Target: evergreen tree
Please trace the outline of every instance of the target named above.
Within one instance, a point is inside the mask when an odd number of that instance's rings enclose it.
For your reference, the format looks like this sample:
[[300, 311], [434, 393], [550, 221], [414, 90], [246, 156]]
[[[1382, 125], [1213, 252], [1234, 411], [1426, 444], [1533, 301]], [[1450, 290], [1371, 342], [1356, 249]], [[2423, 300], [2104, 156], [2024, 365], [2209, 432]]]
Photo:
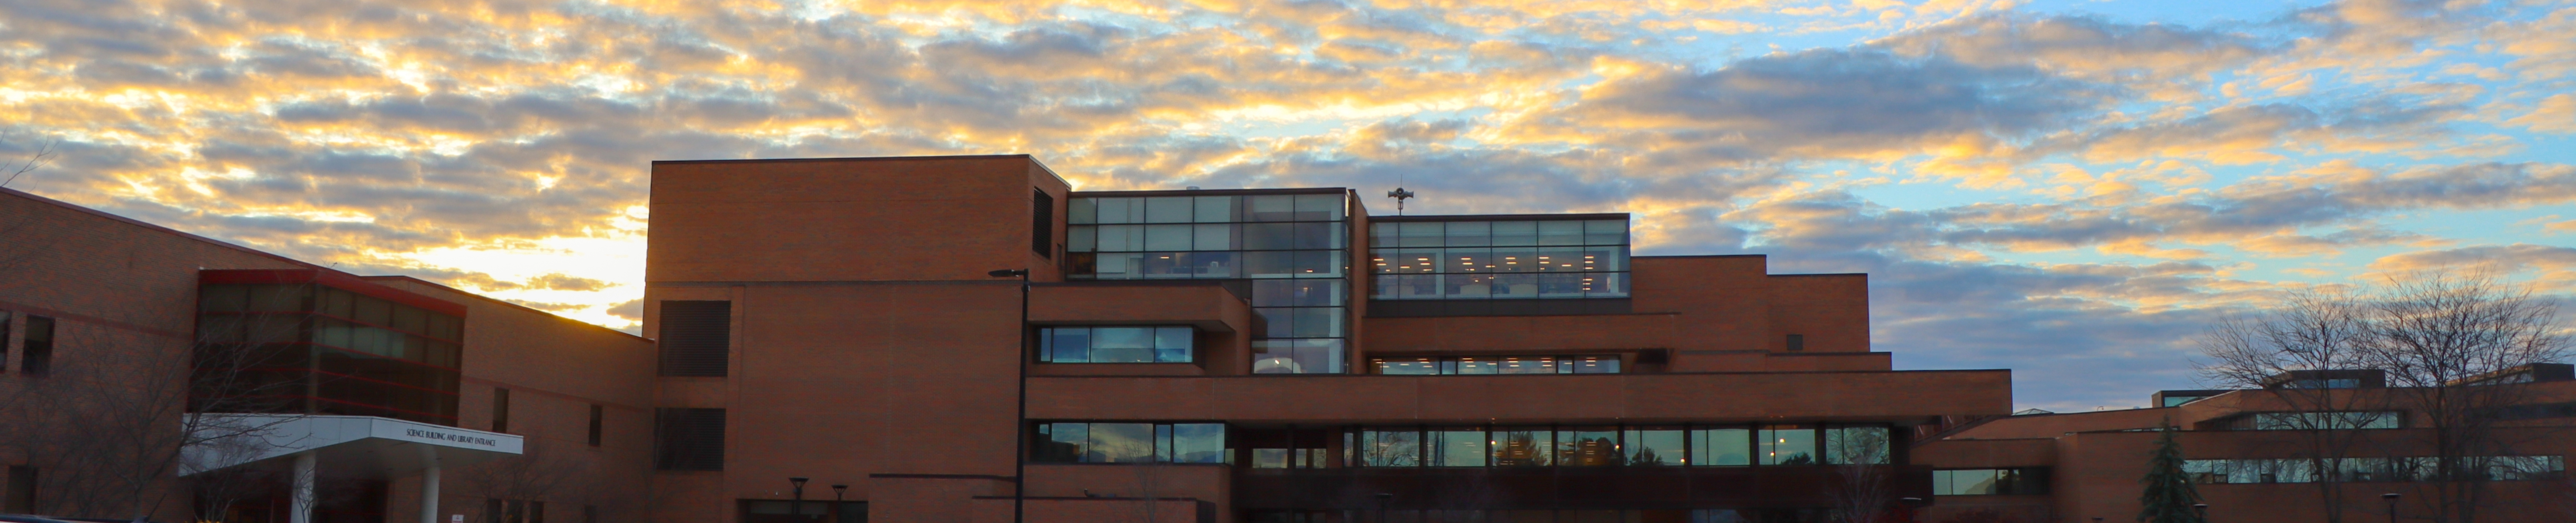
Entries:
[[2174, 428], [2169, 425], [2163, 427], [2156, 448], [2151, 454], [2148, 471], [2141, 481], [2145, 487], [2140, 500], [2143, 509], [2136, 520], [2143, 523], [2206, 523], [2193, 506], [2201, 501], [2190, 478], [2183, 469], [2184, 459], [2181, 453]]

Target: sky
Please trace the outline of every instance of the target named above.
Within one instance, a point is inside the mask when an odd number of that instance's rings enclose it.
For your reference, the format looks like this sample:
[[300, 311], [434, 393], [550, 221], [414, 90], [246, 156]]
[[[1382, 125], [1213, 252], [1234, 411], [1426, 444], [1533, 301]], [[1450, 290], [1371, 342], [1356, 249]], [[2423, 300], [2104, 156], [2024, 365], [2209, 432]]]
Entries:
[[2401, 271], [2476, 269], [2511, 276], [2565, 302], [2576, 286], [2576, 62], [2576, 1], [1452, 0], [1100, 0], [1071, 2], [829, 1], [14, 0], [0, 3], [0, 156], [15, 162], [51, 147], [52, 162], [6, 186], [364, 274], [408, 274], [631, 332], [640, 308], [650, 160], [1031, 153], [1083, 190], [1316, 186], [1415, 190], [1412, 213], [1632, 212], [1639, 255], [1767, 253], [1774, 273], [1869, 272], [1873, 342], [1903, 369], [2013, 368], [2018, 407], [2065, 411], [2142, 405], [2154, 389], [2197, 388], [2193, 340], [2213, 319], [2259, 309], [2293, 289], [2360, 284]]

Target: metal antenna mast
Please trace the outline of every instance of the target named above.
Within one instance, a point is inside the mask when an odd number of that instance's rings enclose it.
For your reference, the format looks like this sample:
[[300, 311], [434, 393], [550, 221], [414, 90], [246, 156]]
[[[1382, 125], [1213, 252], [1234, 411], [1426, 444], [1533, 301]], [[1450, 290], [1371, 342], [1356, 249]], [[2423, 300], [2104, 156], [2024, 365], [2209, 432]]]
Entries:
[[1398, 206], [1398, 216], [1403, 215], [1405, 202], [1406, 200], [1414, 197], [1414, 193], [1403, 188], [1403, 174], [1399, 173], [1399, 187], [1394, 190], [1387, 193], [1385, 196], [1396, 199]]

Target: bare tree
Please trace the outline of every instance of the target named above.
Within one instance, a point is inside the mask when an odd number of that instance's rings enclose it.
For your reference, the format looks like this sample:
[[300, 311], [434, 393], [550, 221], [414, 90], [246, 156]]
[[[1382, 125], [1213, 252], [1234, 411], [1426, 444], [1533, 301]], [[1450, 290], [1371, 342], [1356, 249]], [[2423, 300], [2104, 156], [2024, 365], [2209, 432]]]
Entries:
[[481, 497], [485, 502], [485, 522], [490, 523], [516, 523], [530, 521], [524, 517], [507, 517], [510, 512], [542, 510], [542, 505], [528, 505], [559, 499], [590, 499], [592, 487], [581, 481], [590, 467], [587, 463], [555, 452], [552, 448], [554, 441], [543, 438], [541, 433], [527, 434], [523, 454], [465, 468], [459, 477], [469, 496]]
[[24, 175], [39, 169], [51, 163], [59, 153], [57, 149], [58, 142], [49, 142], [23, 160], [15, 168], [10, 168], [4, 178], [0, 178], [0, 187], [5, 187]]
[[1890, 438], [1887, 429], [1865, 430], [1872, 427], [1852, 427], [1848, 428], [1828, 428], [1827, 450], [1831, 461], [1835, 462], [1836, 484], [1830, 491], [1831, 508], [1836, 520], [1845, 523], [1879, 523], [1887, 520], [1889, 509], [1896, 502], [1890, 482], [1892, 473], [1889, 469]]
[[2420, 461], [2417, 503], [2438, 523], [2473, 523], [2494, 473], [2519, 467], [2513, 442], [2499, 426], [2501, 408], [2530, 401], [2531, 389], [2506, 377], [2531, 364], [2559, 361], [2569, 355], [2570, 341], [2551, 301], [2534, 297], [2530, 286], [2506, 283], [2493, 276], [2420, 273], [2393, 278], [2369, 304], [2368, 340], [2360, 360], [2387, 373], [2391, 394], [2414, 411], [2430, 443], [2431, 456]]
[[2365, 302], [2352, 294], [2311, 290], [2292, 292], [2271, 309], [2252, 314], [2227, 317], [2203, 333], [2197, 341], [2206, 360], [2196, 362], [2205, 384], [2219, 388], [2259, 391], [2261, 398], [2279, 402], [2276, 412], [2256, 414], [2260, 428], [2283, 429], [2294, 437], [2296, 455], [2308, 461], [2322, 512], [2328, 522], [2341, 522], [2347, 502], [2343, 485], [2353, 471], [2345, 471], [2364, 440], [2359, 429], [2397, 420], [2381, 420], [2383, 409], [2361, 403], [2374, 398], [2315, 379], [2287, 379], [2301, 374], [2365, 368], [2365, 349], [2372, 331]]
[[294, 319], [278, 317], [229, 317], [207, 321], [183, 358], [167, 353], [165, 346], [131, 335], [60, 323], [54, 335], [56, 345], [94, 348], [81, 351], [94, 357], [55, 362], [43, 375], [23, 380], [0, 417], [40, 430], [8, 431], [0, 446], [14, 447], [45, 473], [39, 487], [52, 494], [39, 499], [38, 510], [53, 514], [148, 518], [185, 491], [185, 483], [175, 480], [190, 452], [211, 449], [223, 454], [258, 455], [270, 432], [286, 418], [251, 419], [192, 415], [196, 412], [285, 412], [289, 408], [279, 397], [303, 394], [304, 383], [254, 371], [279, 355], [278, 345], [260, 342], [293, 333]]

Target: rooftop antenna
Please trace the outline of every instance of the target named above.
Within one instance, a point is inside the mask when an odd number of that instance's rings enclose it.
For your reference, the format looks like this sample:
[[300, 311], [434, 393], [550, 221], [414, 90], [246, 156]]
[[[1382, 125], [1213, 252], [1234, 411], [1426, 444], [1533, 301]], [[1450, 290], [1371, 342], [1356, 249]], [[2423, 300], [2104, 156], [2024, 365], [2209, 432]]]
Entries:
[[1398, 206], [1398, 215], [1401, 216], [1404, 212], [1405, 201], [1416, 196], [1414, 193], [1403, 188], [1403, 174], [1399, 172], [1399, 187], [1394, 190], [1387, 193], [1385, 196], [1396, 199]]

